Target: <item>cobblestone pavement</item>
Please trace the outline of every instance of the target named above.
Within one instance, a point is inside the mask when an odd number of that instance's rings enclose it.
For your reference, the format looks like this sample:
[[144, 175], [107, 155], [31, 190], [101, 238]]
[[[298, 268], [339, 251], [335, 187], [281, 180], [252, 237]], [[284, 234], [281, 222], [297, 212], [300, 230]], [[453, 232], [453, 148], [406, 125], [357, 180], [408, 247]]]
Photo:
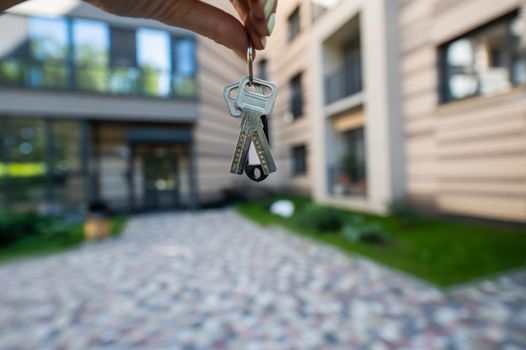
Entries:
[[98, 348], [125, 349], [300, 349], [526, 349], [526, 271], [460, 288], [447, 294], [407, 276], [388, 270], [361, 258], [349, 258], [333, 250], [288, 234], [277, 228], [265, 229], [248, 222], [231, 210], [217, 210], [196, 213], [166, 214], [132, 218], [122, 237], [85, 245], [66, 253], [5, 264], [0, 267], [0, 349], [87, 349]]

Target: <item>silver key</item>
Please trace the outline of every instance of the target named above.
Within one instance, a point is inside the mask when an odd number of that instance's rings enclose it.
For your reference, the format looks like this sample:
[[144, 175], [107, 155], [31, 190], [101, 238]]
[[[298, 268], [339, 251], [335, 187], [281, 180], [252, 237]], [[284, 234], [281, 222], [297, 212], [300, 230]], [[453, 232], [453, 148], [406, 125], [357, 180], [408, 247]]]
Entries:
[[235, 97], [231, 96], [232, 92], [239, 89], [240, 83], [240, 82], [236, 83], [235, 83], [227, 85], [224, 89], [224, 96], [229, 112], [232, 116], [237, 118], [241, 117], [242, 113], [242, 111], [236, 106], [237, 93]]
[[[237, 94], [236, 103], [237, 108], [241, 110], [248, 108], [258, 111], [263, 115], [270, 115], [274, 107], [275, 99], [277, 92], [277, 87], [275, 84], [259, 79], [253, 78], [253, 86], [259, 87], [252, 92], [249, 88], [251, 85], [249, 77], [245, 77], [240, 80]], [[270, 91], [267, 95], [264, 88], [268, 89]]]
[[258, 129], [262, 129], [263, 125], [261, 119], [261, 115], [259, 112], [248, 109], [243, 111], [242, 116], [241, 125], [236, 146], [231, 165], [230, 172], [236, 174], [240, 175], [242, 174], [247, 163], [249, 149], [254, 137], [254, 136]]
[[[234, 155], [232, 161], [230, 172], [236, 174], [242, 174], [247, 162], [248, 154], [251, 142], [253, 143], [260, 162], [261, 168], [265, 175], [276, 171], [276, 166], [270, 150], [269, 144], [264, 132], [261, 117], [272, 112], [277, 92], [277, 88], [274, 84], [258, 79], [254, 79], [254, 91], [248, 90], [249, 81], [248, 77], [241, 79], [238, 88], [235, 83], [225, 87], [225, 98], [229, 104], [228, 98], [231, 101], [230, 92], [236, 87], [239, 89], [236, 101], [236, 106], [242, 113], [241, 127]], [[264, 94], [263, 86], [270, 90], [270, 94]], [[230, 114], [236, 116], [234, 112]], [[231, 110], [231, 105], [228, 109]]]

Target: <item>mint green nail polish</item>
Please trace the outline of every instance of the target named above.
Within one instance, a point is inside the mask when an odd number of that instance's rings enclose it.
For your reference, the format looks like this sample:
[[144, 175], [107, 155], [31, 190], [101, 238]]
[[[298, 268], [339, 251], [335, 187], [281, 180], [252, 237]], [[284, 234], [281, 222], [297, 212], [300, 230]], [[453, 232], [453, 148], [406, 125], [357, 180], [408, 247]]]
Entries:
[[274, 30], [275, 22], [275, 14], [273, 14], [268, 18], [267, 23], [267, 27], [269, 35], [272, 34], [273, 28]]
[[261, 38], [261, 43], [263, 47], [264, 48], [265, 48], [267, 43], [267, 39], [268, 37], [266, 36]]
[[265, 18], [268, 18], [273, 10], [274, 8], [275, 0], [266, 0], [264, 6], [264, 12]]

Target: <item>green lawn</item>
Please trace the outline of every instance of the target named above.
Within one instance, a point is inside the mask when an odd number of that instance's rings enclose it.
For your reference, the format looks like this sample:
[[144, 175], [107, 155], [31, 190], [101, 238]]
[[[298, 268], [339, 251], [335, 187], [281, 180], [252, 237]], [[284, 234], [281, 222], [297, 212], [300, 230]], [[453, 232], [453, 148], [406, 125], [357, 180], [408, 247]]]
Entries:
[[[14, 259], [32, 256], [45, 255], [58, 252], [80, 244], [84, 239], [83, 225], [71, 225], [60, 237], [55, 237], [51, 240], [40, 235], [28, 235], [5, 247], [0, 247], [0, 263]], [[127, 218], [124, 216], [118, 216], [111, 219], [111, 225], [112, 235], [117, 235], [121, 233], [126, 223]]]
[[444, 287], [469, 281], [473, 279], [525, 265], [526, 261], [526, 230], [493, 227], [493, 226], [462, 223], [444, 219], [422, 218], [412, 225], [405, 225], [397, 218], [392, 216], [386, 217], [359, 214], [340, 210], [349, 216], [360, 216], [366, 222], [380, 223], [389, 234], [391, 238], [387, 245], [375, 245], [364, 243], [349, 243], [339, 232], [327, 233], [316, 232], [308, 227], [304, 227], [299, 223], [298, 212], [311, 201], [305, 198], [290, 198], [296, 205], [295, 215], [290, 219], [285, 219], [270, 213], [268, 209], [274, 198], [256, 202], [237, 205], [237, 209], [243, 215], [264, 226], [277, 224], [288, 229], [293, 233], [335, 246], [348, 253], [358, 253], [381, 263], [417, 276], [439, 286]]

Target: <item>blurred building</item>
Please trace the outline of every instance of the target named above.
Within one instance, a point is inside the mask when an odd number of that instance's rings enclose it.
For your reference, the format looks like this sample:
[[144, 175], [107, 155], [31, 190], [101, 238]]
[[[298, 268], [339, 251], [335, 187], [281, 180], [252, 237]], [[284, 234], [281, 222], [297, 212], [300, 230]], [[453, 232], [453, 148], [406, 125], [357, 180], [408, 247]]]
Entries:
[[157, 22], [112, 16], [84, 3], [62, 0], [33, 2], [17, 7], [15, 11], [0, 16], [0, 118], [1, 150], [0, 177], [1, 181], [0, 200], [4, 207], [20, 210], [35, 210], [53, 213], [77, 213], [85, 211], [87, 203], [103, 201], [114, 211], [157, 210], [182, 207], [193, 207], [223, 199], [223, 191], [235, 184], [235, 179], [227, 174], [239, 121], [227, 116], [221, 92], [223, 84], [239, 79], [244, 73], [245, 66], [232, 53], [192, 33], [163, 25]]
[[408, 194], [413, 200], [442, 212], [494, 219], [526, 222], [526, 15], [526, 0], [491, 1], [481, 0], [459, 1], [401, 1], [400, 22], [402, 65], [401, 64], [406, 140]]
[[398, 2], [389, 0], [305, 1], [280, 1], [276, 30], [269, 43], [265, 58], [269, 60], [270, 76], [281, 88], [273, 120], [273, 137], [280, 171], [276, 179], [280, 187], [313, 194], [318, 201], [354, 209], [384, 213], [389, 203], [402, 198], [405, 194], [403, 127], [400, 100], [397, 35]]
[[[270, 119], [270, 139], [279, 171], [261, 184], [250, 187], [313, 195], [318, 201], [353, 209], [384, 213], [392, 202], [407, 200], [443, 213], [522, 222], [526, 222], [526, 27], [524, 23], [526, 0], [487, 1], [389, 0], [292, 0], [279, 2], [274, 32], [265, 51], [258, 52], [256, 71], [260, 77], [276, 82], [280, 88], [274, 113]], [[70, 0], [48, 2], [74, 4], [58, 15], [43, 14], [54, 6], [45, 6], [37, 13], [21, 8], [15, 13], [0, 16], [0, 130], [2, 138], [0, 201], [9, 207], [60, 212], [77, 211], [90, 201], [103, 200], [116, 210], [140, 210], [188, 207], [224, 200], [226, 191], [253, 185], [245, 178], [227, 173], [240, 121], [228, 116], [221, 93], [224, 86], [246, 74], [246, 66], [230, 52], [204, 38], [151, 21], [120, 18]], [[229, 1], [220, 1], [213, 4], [229, 8]]]
[[280, 2], [276, 30], [261, 63], [281, 88], [273, 124], [273, 135], [280, 171], [275, 179], [279, 187], [313, 194], [317, 200], [339, 206], [384, 213], [390, 203], [408, 200], [438, 212], [493, 219], [526, 222], [526, 216], [526, 63], [526, 0], [499, 1], [377, 0], [295, 0]]

